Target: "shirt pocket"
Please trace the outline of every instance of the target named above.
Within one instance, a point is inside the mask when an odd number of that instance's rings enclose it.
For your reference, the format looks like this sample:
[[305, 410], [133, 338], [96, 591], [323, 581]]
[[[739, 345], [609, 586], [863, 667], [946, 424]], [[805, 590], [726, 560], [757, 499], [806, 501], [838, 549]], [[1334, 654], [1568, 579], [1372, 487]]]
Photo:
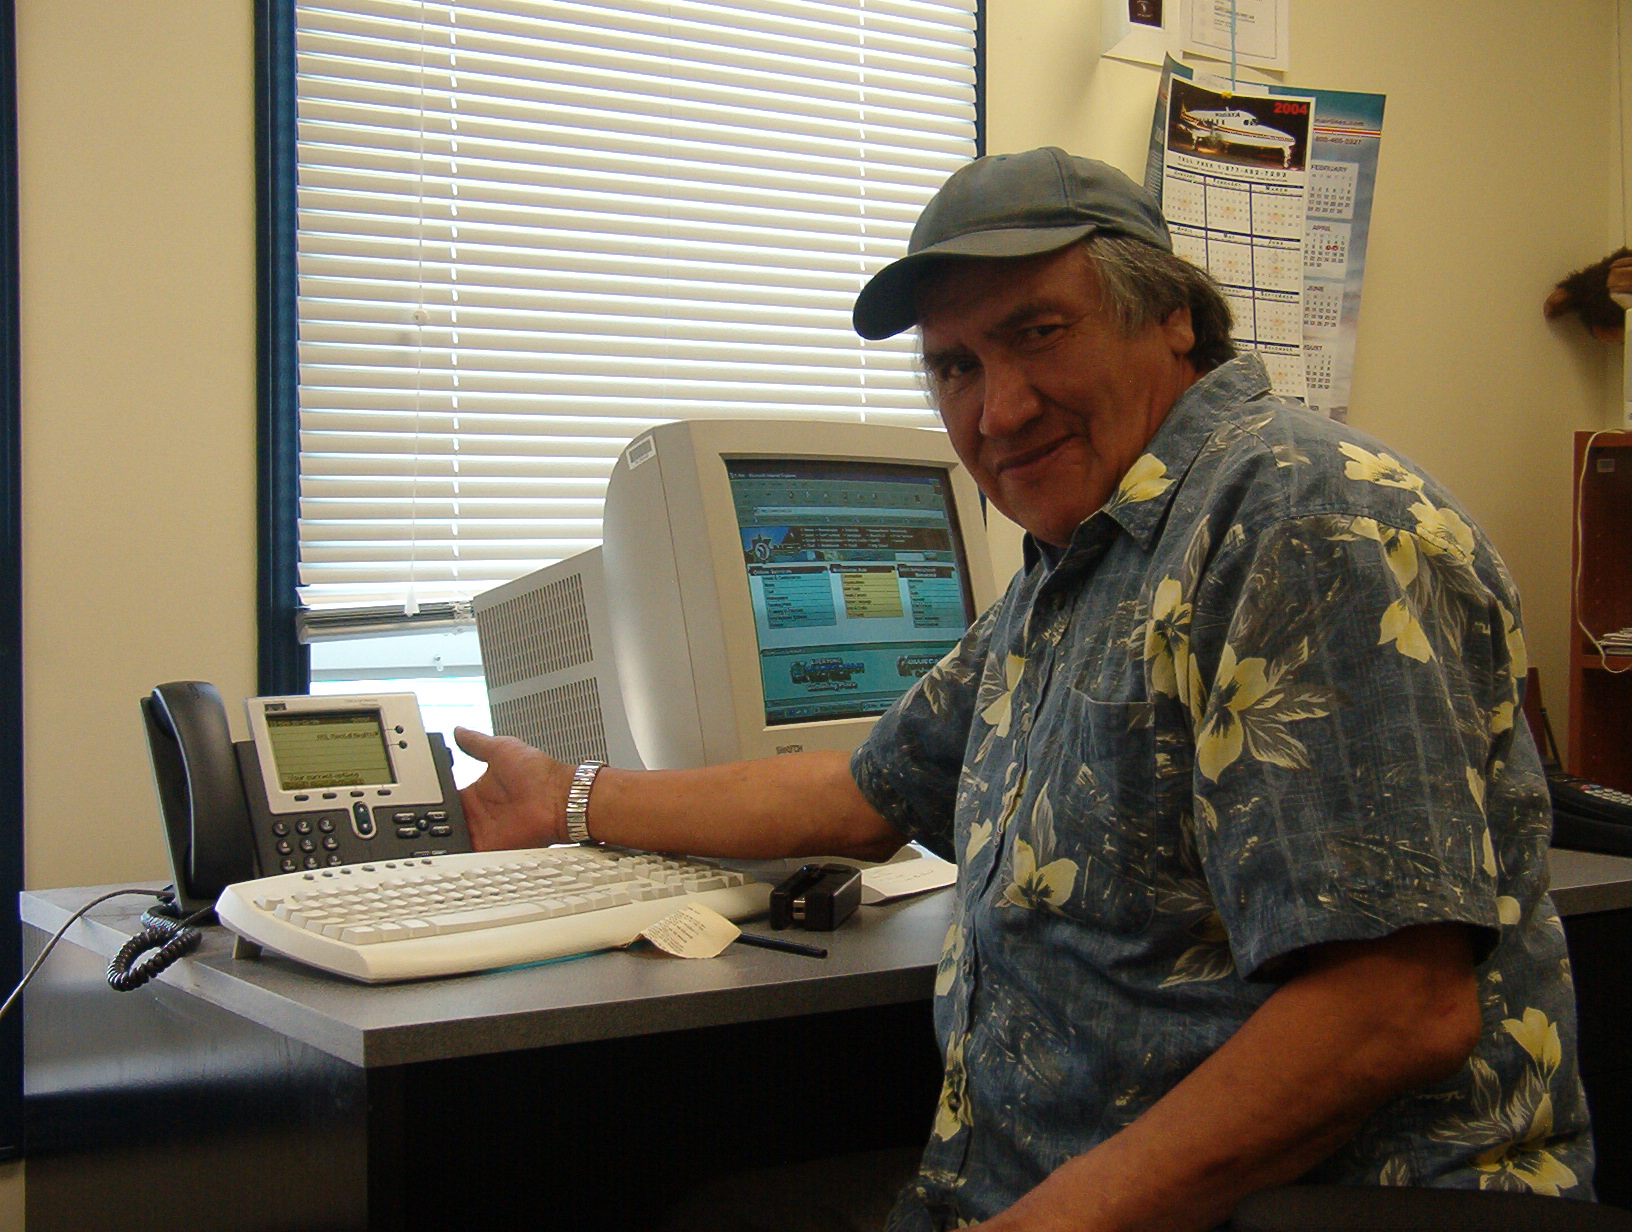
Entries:
[[1117, 932], [1140, 932], [1149, 925], [1156, 901], [1153, 863], [1160, 862], [1163, 826], [1153, 771], [1155, 761], [1151, 709], [1146, 701], [1099, 701], [1073, 682], [1060, 690], [1051, 716], [1039, 725], [1054, 734], [1045, 741], [1046, 765], [1033, 768], [1044, 771], [1033, 806], [1011, 826], [1007, 896], [1011, 903], [1038, 906], [1094, 926]]

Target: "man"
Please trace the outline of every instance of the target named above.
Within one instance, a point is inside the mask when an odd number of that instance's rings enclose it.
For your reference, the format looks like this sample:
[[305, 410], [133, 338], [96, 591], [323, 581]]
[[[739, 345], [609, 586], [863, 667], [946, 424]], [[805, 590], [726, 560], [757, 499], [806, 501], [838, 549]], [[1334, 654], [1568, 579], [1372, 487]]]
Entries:
[[[900, 1198], [890, 1228], [1203, 1229], [1219, 1224], [1247, 1192], [1293, 1180], [1507, 1189], [1590, 1197], [1591, 1146], [1574, 1054], [1573, 1002], [1559, 920], [1545, 893], [1547, 797], [1534, 746], [1517, 715], [1525, 667], [1516, 596], [1497, 555], [1434, 482], [1356, 434], [1272, 397], [1259, 359], [1231, 356], [1228, 309], [1206, 276], [1176, 258], [1155, 202], [1114, 169], [1050, 149], [978, 161], [956, 173], [924, 211], [905, 256], [869, 282], [855, 308], [858, 332], [877, 339], [917, 325], [932, 395], [958, 453], [991, 502], [1028, 530], [1025, 568], [955, 650], [899, 701], [852, 760], [813, 754], [689, 772], [600, 773], [588, 802], [588, 826], [599, 841], [716, 854], [888, 853], [909, 836], [959, 862], [958, 900], [935, 988], [946, 1081], [919, 1173]], [[561, 841], [570, 770], [519, 744], [463, 733], [460, 743], [490, 768], [465, 796], [474, 837], [485, 847]]]

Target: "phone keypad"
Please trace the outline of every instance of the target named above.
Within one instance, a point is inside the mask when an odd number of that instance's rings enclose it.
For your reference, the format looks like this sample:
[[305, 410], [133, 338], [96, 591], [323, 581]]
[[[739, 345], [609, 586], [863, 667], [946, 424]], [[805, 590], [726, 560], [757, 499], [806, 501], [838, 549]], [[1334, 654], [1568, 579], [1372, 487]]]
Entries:
[[[263, 831], [260, 851], [271, 872], [319, 871], [369, 859], [420, 857], [448, 853], [455, 829], [447, 807], [343, 801], [337, 808], [275, 818], [269, 822], [270, 835]], [[387, 792], [370, 790], [369, 796], [384, 796]]]

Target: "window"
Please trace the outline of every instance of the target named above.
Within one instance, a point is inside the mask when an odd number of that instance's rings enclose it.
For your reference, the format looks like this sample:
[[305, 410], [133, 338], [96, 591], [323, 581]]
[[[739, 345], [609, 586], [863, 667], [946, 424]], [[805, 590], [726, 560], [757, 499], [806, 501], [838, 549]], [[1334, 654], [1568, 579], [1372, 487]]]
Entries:
[[900, 253], [923, 201], [977, 149], [976, 0], [620, 0], [333, 0], [293, 5], [298, 255], [299, 607], [303, 637], [319, 640], [366, 626], [466, 621], [471, 595], [598, 542], [600, 503], [611, 464], [629, 438], [658, 421], [692, 417], [830, 417], [931, 424], [908, 339], [862, 344], [848, 326], [853, 296], [876, 269]]

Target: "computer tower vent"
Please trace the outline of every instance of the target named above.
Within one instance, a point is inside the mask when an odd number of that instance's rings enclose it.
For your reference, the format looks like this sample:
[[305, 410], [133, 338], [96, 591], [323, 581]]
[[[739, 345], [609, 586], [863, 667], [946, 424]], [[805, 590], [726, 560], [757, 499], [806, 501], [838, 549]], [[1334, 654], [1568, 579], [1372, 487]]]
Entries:
[[594, 656], [581, 576], [571, 572], [543, 586], [514, 595], [490, 608], [478, 622], [481, 653], [490, 690], [591, 662]]
[[495, 733], [516, 737], [563, 762], [574, 764], [587, 760], [609, 761], [607, 739], [601, 715], [601, 705], [596, 678], [588, 677], [558, 686], [522, 695], [506, 701], [491, 700], [490, 705]]

